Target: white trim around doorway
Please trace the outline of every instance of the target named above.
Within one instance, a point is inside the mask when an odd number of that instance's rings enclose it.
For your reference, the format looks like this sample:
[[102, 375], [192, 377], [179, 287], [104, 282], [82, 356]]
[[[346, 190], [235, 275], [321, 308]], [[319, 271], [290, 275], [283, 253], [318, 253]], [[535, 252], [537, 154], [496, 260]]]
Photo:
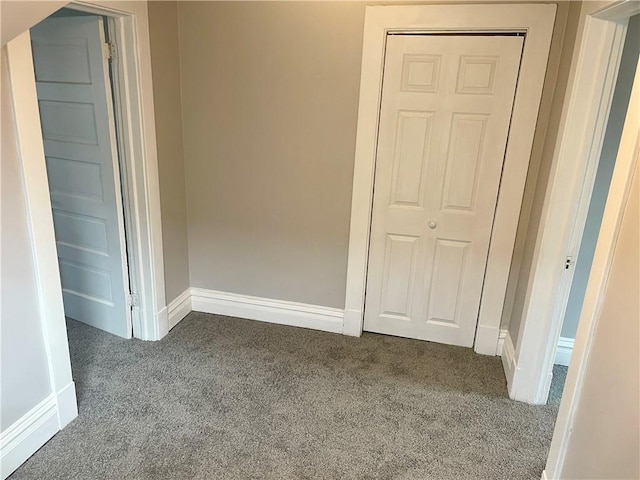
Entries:
[[[116, 57], [113, 84], [121, 166], [123, 177], [123, 199], [126, 211], [129, 271], [138, 301], [137, 308], [133, 308], [133, 336], [146, 340], [159, 340], [169, 332], [165, 293], [164, 270], [160, 209], [160, 200], [152, 89], [150, 50], [146, 5], [127, 2], [105, 2], [73, 2], [65, 7], [107, 17], [111, 36], [116, 48]], [[27, 32], [7, 44], [11, 76], [16, 80], [12, 85], [18, 136], [24, 135], [30, 137], [34, 149], [42, 143], [29, 36]], [[43, 149], [26, 156], [21, 143], [21, 149], [25, 178], [34, 178], [35, 183], [26, 185], [28, 203], [43, 209], [43, 216], [50, 217], [49, 191]], [[54, 230], [49, 217], [33, 223], [34, 238], [39, 238], [38, 231]], [[22, 68], [19, 77], [16, 73], [18, 58], [27, 57], [31, 67]], [[48, 237], [35, 244], [36, 249], [49, 249], [44, 243], [53, 241]], [[30, 122], [20, 122], [21, 114], [29, 115]], [[50, 310], [48, 303], [43, 310]], [[52, 290], [50, 282], [46, 289]], [[57, 274], [57, 260], [54, 269]]]
[[[634, 177], [640, 176], [640, 69], [637, 69], [613, 174], [600, 229], [577, 331], [575, 344], [565, 384], [545, 469], [541, 478], [560, 479], [579, 401], [582, 391], [593, 342], [598, 325], [603, 301], [614, 257], [615, 249], [622, 224], [625, 209], [629, 200]], [[639, 13], [640, 7], [636, 2], [635, 14]]]
[[[11, 438], [12, 465], [19, 465], [51, 436], [71, 422], [78, 414], [74, 381], [72, 376], [60, 277], [40, 121], [29, 30], [6, 44], [9, 78], [18, 152], [22, 171], [29, 229], [31, 238], [40, 314], [52, 392], [45, 410], [32, 411]], [[126, 156], [123, 163], [130, 189], [127, 212], [134, 227], [129, 233], [136, 251], [131, 267], [135, 270], [140, 304], [138, 321], [133, 321], [134, 336], [146, 340], [158, 340], [168, 333], [168, 324], [165, 292], [153, 97], [147, 7], [145, 2], [102, 1], [91, 3], [72, 3], [69, 7], [109, 17], [116, 40], [121, 69], [115, 82], [121, 89], [116, 101], [121, 107], [120, 128], [124, 128]], [[10, 439], [3, 436], [3, 445]], [[54, 417], [50, 416], [52, 404]]]
[[137, 308], [133, 308], [133, 336], [145, 340], [159, 340], [169, 332], [168, 311], [166, 306], [159, 184], [153, 103], [150, 50], [146, 5], [133, 5], [128, 2], [89, 2], [79, 1], [71, 3], [66, 7], [107, 17], [110, 40], [116, 48], [112, 82], [115, 105], [115, 112], [122, 176], [124, 203], [127, 212], [125, 216], [129, 262], [129, 272], [133, 289], [137, 297]]
[[369, 247], [378, 126], [387, 32], [445, 33], [464, 33], [468, 32], [495, 33], [521, 32], [526, 35], [508, 142], [503, 169], [503, 179], [501, 183], [494, 221], [474, 348], [477, 353], [497, 355], [500, 337], [500, 325], [521, 205], [531, 153], [556, 12], [556, 4], [513, 4], [509, 5], [448, 5], [374, 6], [366, 8], [352, 203], [347, 274], [346, 295], [343, 334], [358, 336], [362, 333]]
[[[549, 181], [532, 265], [529, 278], [518, 338], [512, 339], [516, 346], [513, 362], [517, 365], [508, 384], [510, 398], [534, 404], [546, 404], [551, 382], [553, 366], [573, 276], [573, 268], [565, 269], [566, 257], [576, 258], [583, 233], [612, 101], [629, 17], [640, 12], [640, 3], [634, 1], [614, 2], [604, 9], [586, 16], [581, 42], [574, 69], [573, 78], [559, 136], [559, 142], [554, 155], [554, 166]], [[620, 170], [616, 164], [610, 191], [614, 191], [615, 172]], [[582, 348], [576, 338], [574, 354]]]

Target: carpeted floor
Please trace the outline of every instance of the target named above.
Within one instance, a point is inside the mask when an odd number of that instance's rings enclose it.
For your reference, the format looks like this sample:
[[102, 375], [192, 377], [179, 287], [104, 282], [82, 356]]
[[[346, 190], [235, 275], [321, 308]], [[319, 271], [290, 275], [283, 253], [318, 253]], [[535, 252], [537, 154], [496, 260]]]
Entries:
[[193, 312], [160, 342], [124, 340], [70, 320], [68, 327], [74, 376], [78, 393], [79, 417], [51, 440], [12, 475], [11, 479], [432, 479], [539, 479], [545, 462], [566, 369], [557, 367], [550, 405], [536, 407], [508, 400], [500, 358], [476, 355], [469, 349], [372, 334], [357, 338]]

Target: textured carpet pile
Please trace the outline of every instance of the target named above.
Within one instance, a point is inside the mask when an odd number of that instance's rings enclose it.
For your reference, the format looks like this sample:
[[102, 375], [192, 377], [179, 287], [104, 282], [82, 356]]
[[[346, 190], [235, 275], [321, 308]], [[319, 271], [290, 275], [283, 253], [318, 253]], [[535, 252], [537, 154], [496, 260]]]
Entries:
[[372, 334], [357, 338], [193, 312], [158, 343], [121, 339], [71, 320], [68, 324], [73, 372], [78, 393], [79, 417], [52, 439], [12, 475], [11, 479], [444, 479], [539, 479], [545, 462], [566, 369], [557, 367], [549, 406], [532, 406], [509, 400], [500, 358], [476, 355], [469, 349]]

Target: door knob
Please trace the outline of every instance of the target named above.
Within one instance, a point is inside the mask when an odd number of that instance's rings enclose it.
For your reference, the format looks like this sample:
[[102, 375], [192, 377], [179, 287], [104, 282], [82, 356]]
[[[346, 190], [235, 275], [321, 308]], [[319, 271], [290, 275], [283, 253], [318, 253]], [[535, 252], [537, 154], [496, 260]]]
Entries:
[[437, 223], [433, 221], [430, 221], [428, 224], [429, 228], [431, 229], [435, 229], [437, 225]]

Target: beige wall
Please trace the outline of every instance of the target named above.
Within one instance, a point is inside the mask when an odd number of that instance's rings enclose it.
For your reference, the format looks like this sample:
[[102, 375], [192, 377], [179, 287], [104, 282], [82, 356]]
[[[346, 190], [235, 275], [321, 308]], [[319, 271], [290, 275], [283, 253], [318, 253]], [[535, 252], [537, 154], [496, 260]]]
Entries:
[[16, 421], [44, 399], [51, 391], [48, 362], [46, 356], [30, 233], [28, 224], [21, 163], [18, 154], [16, 133], [14, 123], [6, 51], [4, 46], [1, 51], [1, 166], [0, 231], [1, 257], [0, 280], [1, 284], [0, 335], [0, 431], [4, 431]]
[[347, 254], [364, 13], [363, 3], [297, 2], [179, 2], [183, 119], [188, 212], [190, 270], [191, 286], [257, 296], [344, 308]]
[[189, 274], [185, 183], [183, 153], [182, 118], [178, 39], [177, 6], [175, 2], [166, 2], [149, 2], [148, 6], [155, 115], [162, 222], [162, 228], [166, 290], [166, 299], [168, 304], [189, 287]]
[[[343, 308], [346, 279], [346, 267], [365, 2], [235, 2], [179, 2], [181, 71], [191, 286]], [[571, 52], [561, 51], [569, 3], [560, 3], [535, 143], [533, 174], [527, 183], [530, 200], [536, 190], [537, 165], [545, 144], [548, 117], [556, 114], [554, 87], [558, 68], [568, 68]], [[524, 250], [524, 238], [520, 235], [520, 251]]]
[[14, 38], [59, 9], [66, 5], [67, 1], [48, 0], [50, 1], [2, 1], [0, 4], [0, 32], [1, 44], [4, 45]]
[[620, 233], [616, 243], [612, 264], [604, 294], [602, 305], [585, 372], [583, 387], [578, 398], [576, 414], [561, 475], [562, 479], [625, 479], [640, 478], [640, 302], [638, 294], [640, 290], [640, 176], [637, 166], [629, 201], [624, 211]]

